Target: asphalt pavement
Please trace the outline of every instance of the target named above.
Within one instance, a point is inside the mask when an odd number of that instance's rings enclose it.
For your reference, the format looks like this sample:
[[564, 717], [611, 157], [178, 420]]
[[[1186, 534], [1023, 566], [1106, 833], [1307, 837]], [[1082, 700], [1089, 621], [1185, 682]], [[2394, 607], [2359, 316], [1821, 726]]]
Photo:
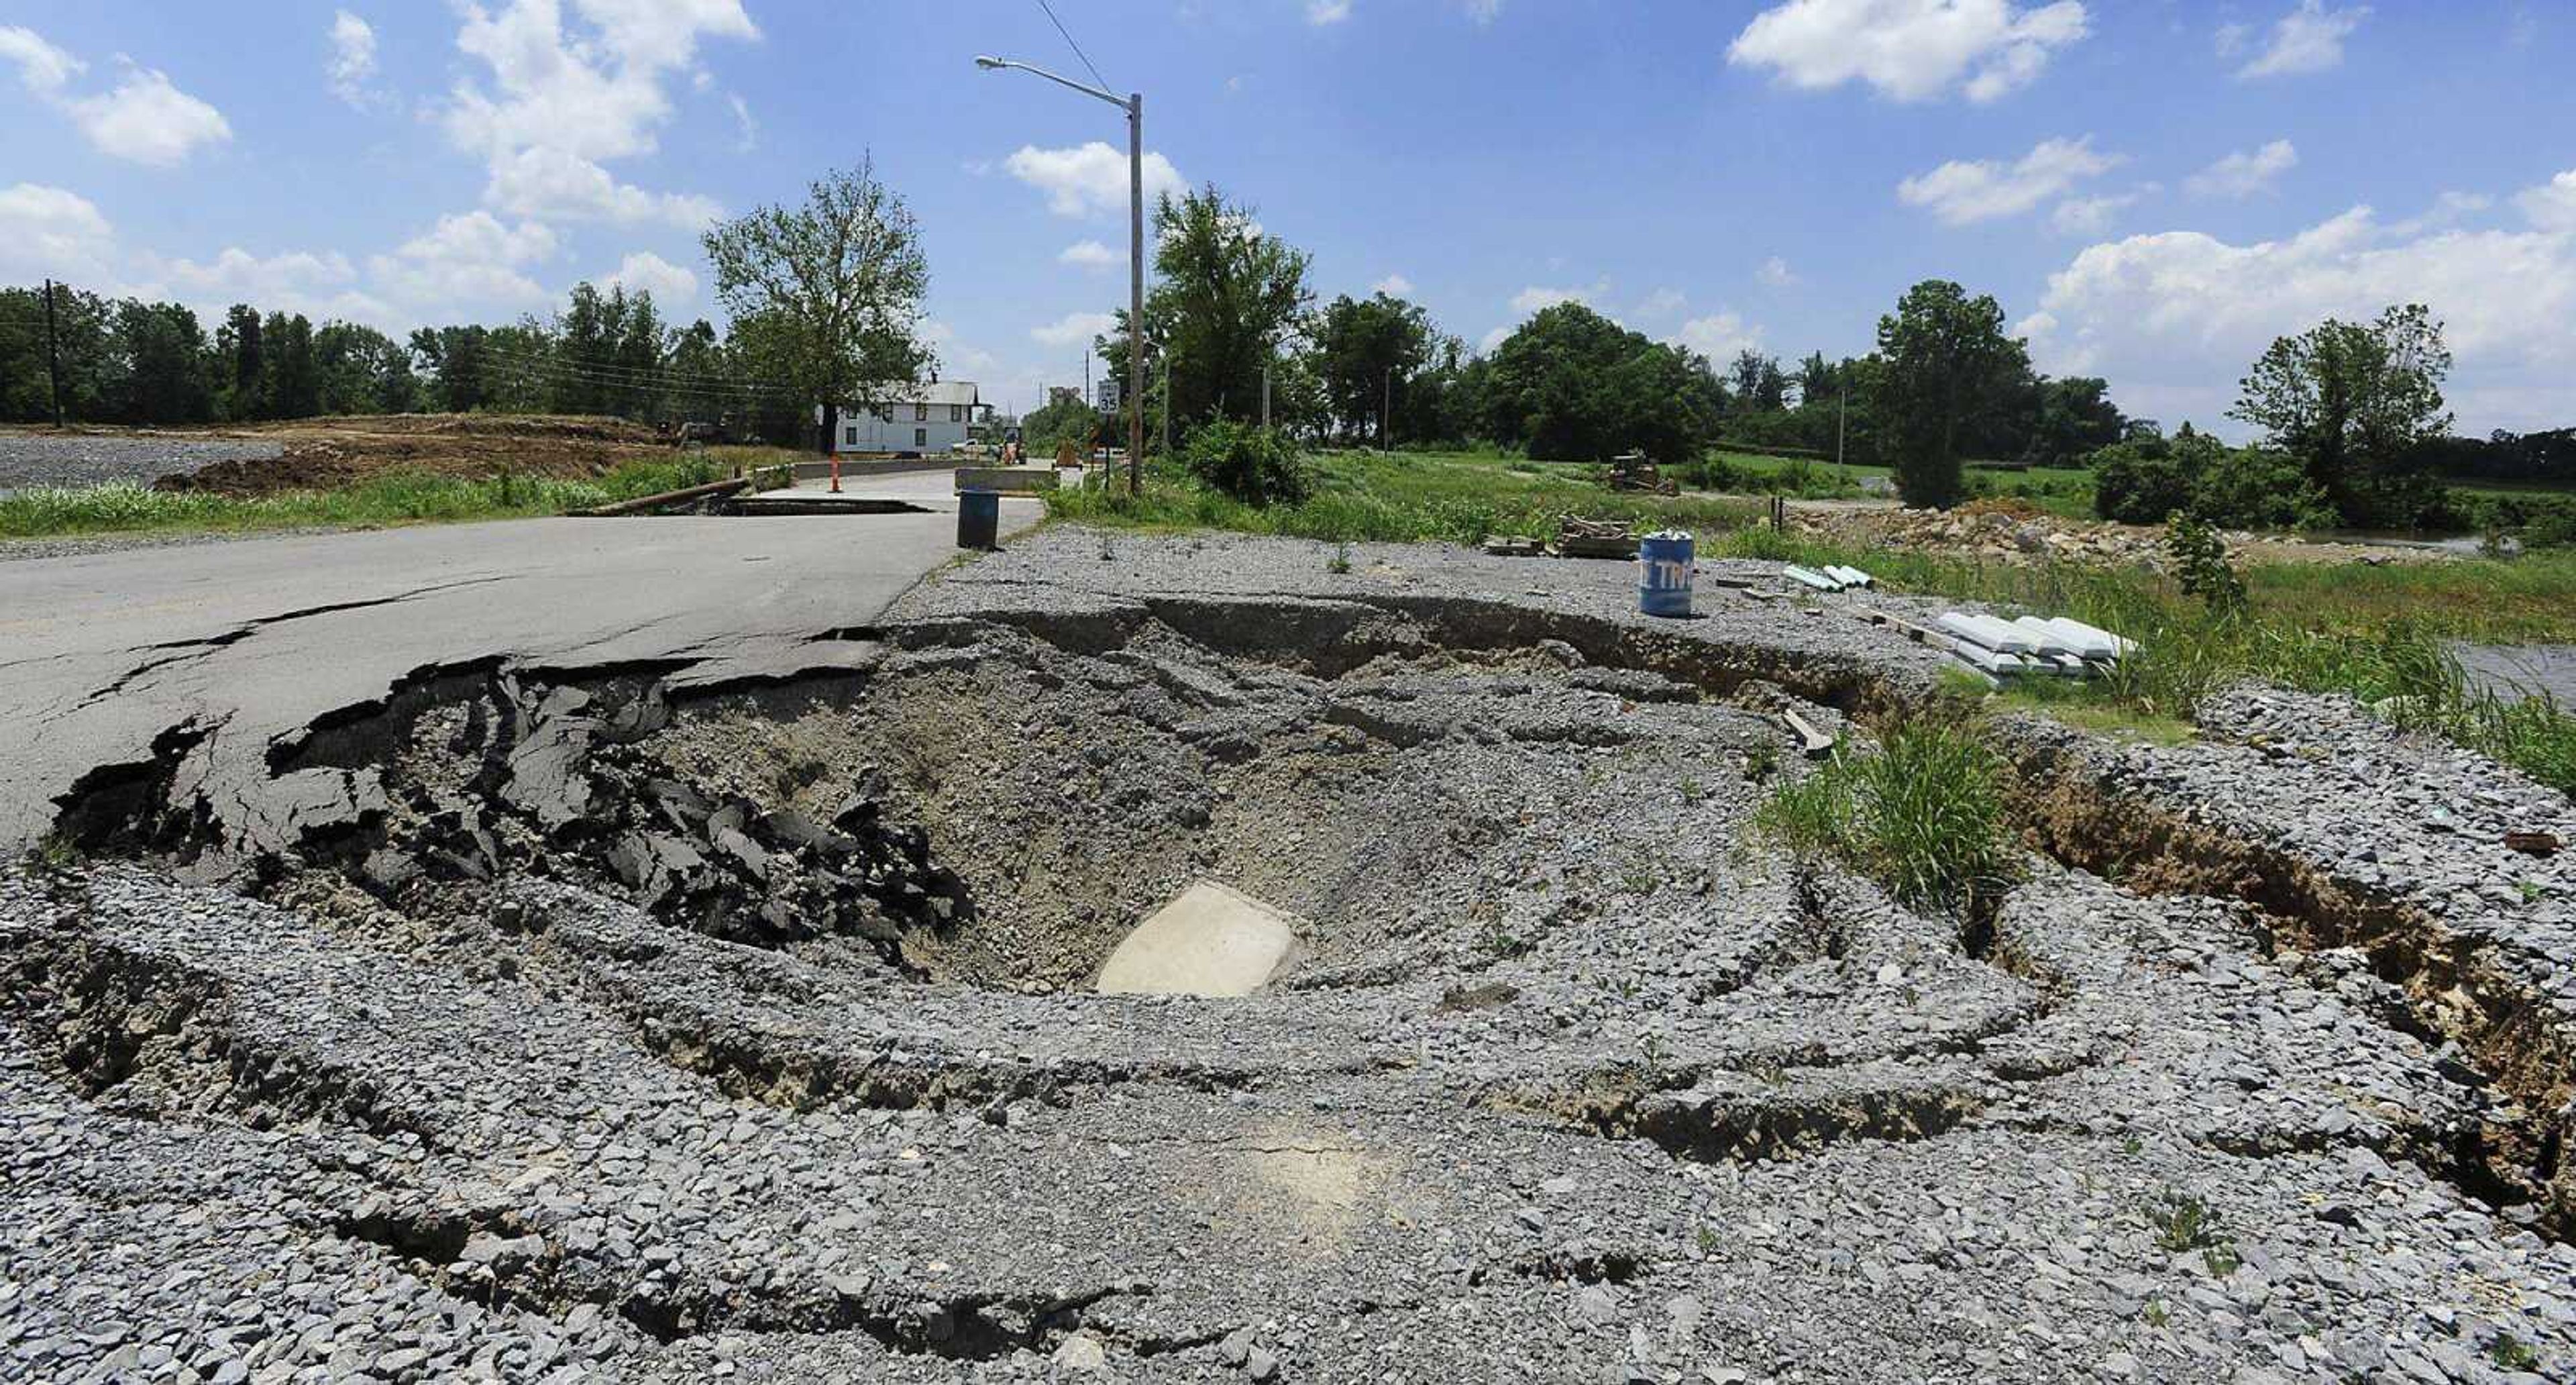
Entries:
[[[268, 747], [331, 712], [380, 701], [409, 674], [494, 659], [516, 668], [574, 670], [652, 660], [680, 687], [776, 677], [867, 662], [864, 630], [895, 597], [954, 556], [955, 516], [948, 472], [870, 478], [868, 492], [922, 504], [924, 513], [802, 517], [562, 518], [407, 528], [25, 560], [0, 565], [0, 852], [16, 853], [54, 825], [57, 797], [99, 766], [143, 764], [166, 732], [201, 737], [189, 765], [235, 791], [223, 799], [248, 818], [292, 815], [293, 776], [272, 779], [263, 766]], [[1032, 525], [1042, 514], [1037, 501], [1005, 501], [1005, 532]]]

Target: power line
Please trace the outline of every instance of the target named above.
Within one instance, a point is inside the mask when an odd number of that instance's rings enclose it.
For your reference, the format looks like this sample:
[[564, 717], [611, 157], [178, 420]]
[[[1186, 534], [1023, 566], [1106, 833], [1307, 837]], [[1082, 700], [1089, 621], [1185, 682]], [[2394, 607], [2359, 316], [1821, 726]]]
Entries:
[[505, 369], [546, 371], [590, 382], [649, 389], [703, 386], [710, 392], [741, 392], [794, 396], [803, 393], [791, 387], [680, 371], [645, 370], [639, 367], [572, 361], [486, 349], [481, 355]]
[[481, 355], [506, 361], [530, 362], [605, 373], [684, 379], [699, 382], [728, 384], [749, 383], [766, 389], [772, 386], [758, 380], [742, 382], [733, 376], [664, 366], [646, 367], [628, 365], [613, 361], [589, 361], [573, 359], [548, 351], [497, 347], [488, 344], [478, 349]]
[[1107, 80], [1093, 64], [1057, 16], [1047, 0], [1037, 0], [1038, 4], [1099, 85], [1105, 89], [1111, 87]]

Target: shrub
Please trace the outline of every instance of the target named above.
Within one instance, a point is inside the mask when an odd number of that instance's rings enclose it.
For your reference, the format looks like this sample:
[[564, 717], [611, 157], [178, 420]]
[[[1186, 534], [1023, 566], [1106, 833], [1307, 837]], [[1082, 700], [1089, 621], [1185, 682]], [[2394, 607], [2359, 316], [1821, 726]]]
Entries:
[[2095, 511], [2103, 519], [2135, 524], [2158, 524], [2192, 503], [2192, 479], [2170, 447], [2159, 439], [2125, 442], [2100, 449], [2092, 457], [2096, 485]]
[[2296, 459], [2285, 453], [2258, 447], [2227, 449], [2213, 443], [2205, 450], [2206, 460], [2193, 478], [2192, 510], [2204, 520], [2231, 527], [2261, 529], [2319, 529], [2337, 527], [2342, 519], [2331, 498], [2306, 476]]
[[1312, 472], [1303, 454], [1287, 436], [1275, 429], [1218, 420], [1199, 427], [1181, 450], [1181, 461], [1186, 470], [1199, 481], [1235, 499], [1252, 505], [1295, 504], [1305, 501], [1314, 489]]
[[2190, 514], [2177, 512], [2169, 519], [2166, 546], [2173, 561], [2178, 582], [2185, 594], [2197, 597], [2214, 611], [2238, 611], [2244, 608], [2248, 596], [2242, 580], [2228, 562], [2226, 543], [2211, 524]]
[[1894, 727], [1877, 753], [1837, 753], [1824, 766], [1775, 792], [1757, 819], [1764, 832], [1793, 849], [1831, 854], [1888, 889], [1898, 900], [1917, 907], [1965, 908], [1993, 896], [1996, 885], [2012, 876], [2016, 859], [1999, 785], [2000, 763], [1970, 732], [1953, 723], [1920, 721]]

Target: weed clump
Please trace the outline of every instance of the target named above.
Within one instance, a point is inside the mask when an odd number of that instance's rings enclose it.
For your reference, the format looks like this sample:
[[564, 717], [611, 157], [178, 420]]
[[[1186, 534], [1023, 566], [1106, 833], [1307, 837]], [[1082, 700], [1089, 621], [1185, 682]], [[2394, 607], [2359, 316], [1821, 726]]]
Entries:
[[1894, 727], [1876, 753], [1838, 750], [1824, 766], [1776, 790], [1756, 817], [1761, 831], [1794, 850], [1832, 855], [1881, 885], [1900, 901], [1915, 907], [1967, 910], [1997, 894], [2017, 867], [2000, 784], [2001, 761], [1969, 732], [1945, 723], [1913, 722]]

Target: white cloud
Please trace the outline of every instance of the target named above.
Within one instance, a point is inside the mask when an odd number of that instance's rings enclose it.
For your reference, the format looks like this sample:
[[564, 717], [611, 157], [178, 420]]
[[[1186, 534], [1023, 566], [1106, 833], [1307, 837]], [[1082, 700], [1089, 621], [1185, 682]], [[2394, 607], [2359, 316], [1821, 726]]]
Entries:
[[[1046, 194], [1051, 212], [1073, 218], [1096, 213], [1123, 212], [1128, 206], [1131, 186], [1128, 154], [1100, 140], [1075, 147], [1049, 150], [1027, 145], [1005, 159], [1004, 168], [1014, 177]], [[1186, 183], [1166, 156], [1149, 150], [1141, 158], [1144, 194], [1149, 206], [1164, 192], [1185, 193]]]
[[177, 89], [165, 74], [121, 60], [121, 79], [112, 90], [77, 98], [66, 95], [70, 79], [86, 71], [87, 64], [25, 27], [0, 27], [0, 58], [16, 64], [23, 87], [71, 118], [94, 148], [115, 158], [162, 168], [181, 164], [200, 147], [230, 140], [230, 125], [216, 108]]
[[93, 146], [114, 157], [157, 167], [172, 167], [184, 162], [198, 147], [230, 140], [230, 125], [214, 107], [177, 89], [161, 71], [130, 69], [118, 86], [108, 93], [69, 101], [67, 109]]
[[1993, 161], [1950, 161], [1929, 172], [1902, 180], [1897, 191], [1900, 203], [1927, 208], [1943, 223], [1955, 226], [2026, 213], [2081, 180], [2102, 174], [2121, 162], [2120, 157], [2095, 152], [2088, 136], [2076, 140], [2050, 139], [2010, 166]]
[[23, 282], [26, 277], [42, 275], [79, 280], [93, 287], [107, 275], [114, 246], [114, 230], [95, 205], [79, 195], [61, 188], [22, 182], [0, 191], [0, 265], [11, 270], [10, 282]]
[[2215, 31], [2214, 41], [2217, 54], [2223, 58], [2233, 58], [2242, 52], [2251, 34], [2251, 29], [2240, 21], [2223, 24]]
[[49, 96], [60, 92], [70, 78], [86, 69], [85, 63], [25, 27], [0, 27], [0, 57], [18, 65], [22, 82], [30, 92]]
[[2158, 189], [2155, 184], [2148, 184], [2130, 192], [2079, 198], [2069, 198], [2058, 203], [2051, 213], [2051, 229], [2065, 235], [2098, 235], [2108, 230], [2117, 214]]
[[698, 287], [697, 277], [690, 271], [649, 252], [634, 252], [626, 255], [617, 270], [603, 278], [606, 283], [621, 286], [631, 292], [648, 291], [662, 308], [694, 298]]
[[1067, 247], [1057, 257], [1060, 263], [1091, 269], [1107, 268], [1117, 263], [1117, 256], [1108, 246], [1097, 240], [1083, 240]]
[[[705, 197], [653, 193], [619, 183], [602, 163], [652, 153], [672, 109], [664, 90], [666, 80], [691, 69], [698, 45], [708, 39], [756, 40], [760, 35], [738, 0], [510, 0], [496, 9], [466, 0], [456, 45], [488, 70], [489, 84], [459, 81], [442, 114], [451, 143], [484, 159], [491, 174], [484, 201], [504, 214], [621, 221], [660, 220], [693, 228], [720, 213]], [[567, 6], [588, 28], [567, 28]]]
[[363, 106], [368, 100], [367, 84], [377, 72], [376, 37], [370, 25], [361, 17], [344, 9], [336, 11], [330, 31], [331, 54], [326, 66], [329, 89], [341, 100], [354, 106]]
[[[2516, 204], [2535, 225], [2546, 230], [2576, 233], [2576, 169], [2558, 174], [2549, 184], [2527, 190], [2517, 196]], [[2444, 194], [2446, 199], [2464, 196], [2460, 194]]]
[[735, 148], [738, 153], [748, 153], [757, 149], [759, 138], [759, 126], [744, 97], [737, 93], [727, 93], [727, 101], [736, 119], [738, 132]]
[[1748, 324], [1735, 311], [1723, 310], [1717, 313], [1693, 319], [1685, 323], [1674, 339], [1677, 343], [1714, 361], [1724, 362], [1743, 350], [1757, 348], [1764, 334], [1759, 326]]
[[1412, 294], [1415, 290], [1415, 284], [1400, 273], [1392, 273], [1372, 285], [1373, 292], [1400, 298]]
[[1508, 301], [1511, 310], [1524, 317], [1549, 307], [1565, 303], [1580, 303], [1591, 307], [1610, 292], [1610, 284], [1606, 279], [1589, 287], [1557, 288], [1538, 286], [1525, 287]]
[[1756, 278], [1766, 286], [1774, 288], [1786, 288], [1796, 286], [1800, 280], [1784, 257], [1772, 256], [1756, 271]]
[[1480, 26], [1492, 23], [1498, 16], [1503, 6], [1503, 0], [1462, 0], [1463, 7], [1470, 19]]
[[1959, 86], [1972, 102], [1992, 101], [2036, 79], [2054, 51], [2082, 40], [2090, 30], [2084, 5], [2073, 0], [2026, 8], [2006, 0], [1789, 0], [1757, 15], [1728, 47], [1729, 63], [1772, 68], [1790, 86], [1825, 90], [1856, 79], [1899, 101], [1929, 100]]
[[531, 146], [494, 162], [484, 199], [500, 212], [520, 218], [612, 221], [622, 223], [660, 221], [694, 232], [723, 215], [720, 206], [707, 197], [690, 194], [657, 194], [617, 181], [603, 166], [560, 149]]
[[165, 260], [148, 252], [140, 257], [139, 270], [148, 280], [136, 290], [140, 296], [177, 298], [211, 321], [232, 304], [247, 303], [265, 312], [280, 311], [321, 319], [342, 319], [388, 326], [392, 313], [379, 298], [357, 289], [358, 270], [346, 256], [335, 252], [292, 251], [262, 258], [237, 247], [227, 247], [211, 261]]
[[[2196, 231], [2174, 231], [2091, 245], [2051, 278], [2039, 311], [2022, 323], [2041, 368], [2060, 373], [2107, 375], [2134, 412], [2214, 422], [2234, 398], [2233, 382], [2275, 337], [2302, 331], [2328, 316], [2366, 320], [2390, 304], [2422, 302], [2443, 322], [2458, 363], [2452, 394], [2470, 430], [2564, 422], [2564, 381], [2576, 367], [2576, 338], [2564, 326], [2576, 313], [2576, 200], [2561, 223], [2549, 187], [2520, 198], [2532, 229], [2442, 230], [2412, 236], [2378, 223], [2368, 207], [2357, 207], [2286, 239], [2236, 245]], [[2551, 185], [2576, 199], [2576, 170]]]
[[[1003, 363], [993, 353], [960, 342], [952, 326], [940, 320], [926, 319], [919, 324], [918, 336], [935, 349], [944, 378], [955, 380], [965, 378], [960, 372], [978, 376], [988, 376], [1003, 369]], [[989, 400], [996, 398], [996, 394], [988, 393], [984, 396]]]
[[1686, 297], [1681, 291], [1668, 287], [1659, 287], [1647, 295], [1634, 309], [1634, 316], [1649, 320], [1669, 316], [1680, 311], [1686, 304]]
[[2309, 73], [2333, 69], [2343, 61], [2343, 42], [2372, 11], [2365, 5], [2342, 10], [2328, 10], [2322, 0], [2300, 0], [2299, 5], [2274, 24], [2267, 46], [2236, 74], [2248, 78]]
[[1077, 313], [1068, 314], [1055, 322], [1030, 329], [1029, 335], [1034, 341], [1053, 347], [1064, 347], [1079, 344], [1087, 344], [1095, 337], [1109, 332], [1116, 326], [1116, 317], [1110, 313]]
[[1517, 330], [1517, 324], [1492, 328], [1480, 339], [1479, 348], [1481, 353], [1490, 355]]
[[2186, 179], [2183, 187], [2194, 196], [2240, 198], [2271, 191], [2280, 176], [2298, 164], [2298, 156], [2290, 140], [2274, 140], [2253, 151], [2235, 151]]
[[554, 256], [559, 240], [548, 227], [531, 221], [508, 227], [485, 210], [442, 216], [435, 226], [388, 255], [371, 256], [367, 266], [371, 280], [394, 298], [422, 311], [450, 319], [474, 317], [479, 310], [537, 307], [550, 301], [551, 295], [521, 268]]
[[1308, 0], [1305, 11], [1307, 24], [1318, 26], [1337, 24], [1348, 19], [1351, 11], [1351, 0]]

